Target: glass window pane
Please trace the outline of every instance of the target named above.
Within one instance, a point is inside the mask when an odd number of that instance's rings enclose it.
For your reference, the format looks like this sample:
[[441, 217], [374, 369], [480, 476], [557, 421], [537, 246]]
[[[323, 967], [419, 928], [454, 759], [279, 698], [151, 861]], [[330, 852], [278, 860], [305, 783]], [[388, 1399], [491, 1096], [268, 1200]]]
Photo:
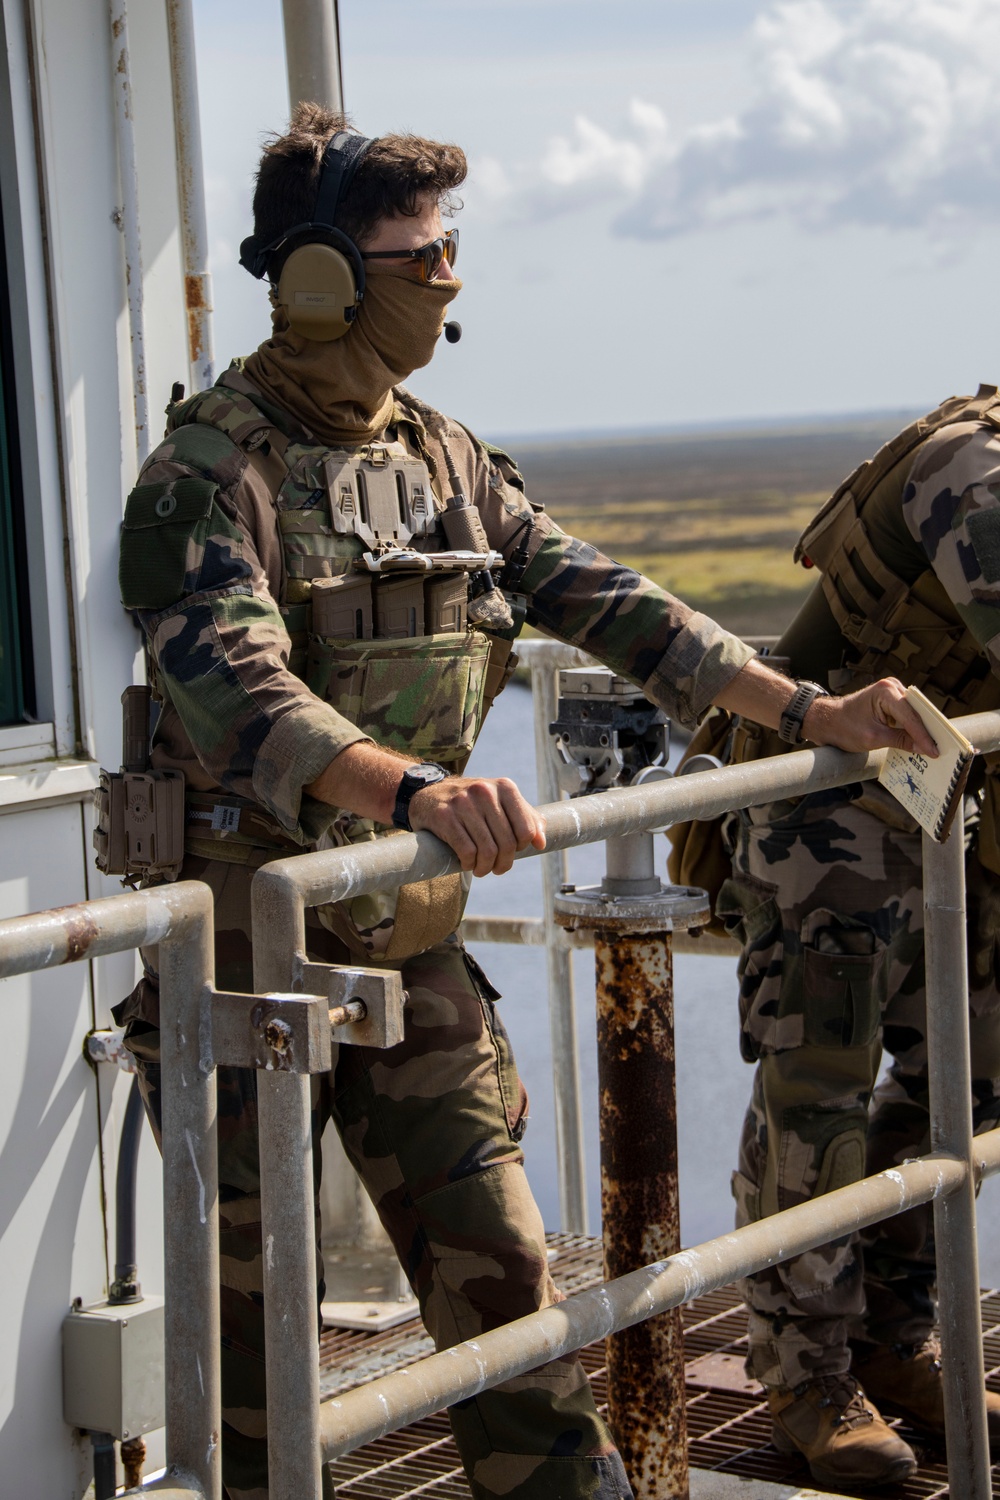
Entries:
[[9, 381], [5, 379], [9, 350], [8, 290], [3, 247], [2, 217], [0, 217], [0, 317], [2, 340], [0, 344], [0, 725], [22, 722], [25, 716], [21, 611], [25, 602], [25, 581], [20, 575], [19, 559], [23, 559], [23, 548], [18, 545], [17, 518], [14, 511], [15, 499], [12, 490], [11, 438], [14, 414]]

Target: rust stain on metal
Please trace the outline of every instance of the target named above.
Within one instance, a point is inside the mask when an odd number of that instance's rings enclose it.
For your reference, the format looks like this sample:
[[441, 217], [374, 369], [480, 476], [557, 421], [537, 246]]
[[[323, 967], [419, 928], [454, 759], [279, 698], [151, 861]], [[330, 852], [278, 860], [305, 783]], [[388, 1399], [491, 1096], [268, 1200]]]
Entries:
[[357, 1023], [367, 1019], [368, 1009], [364, 1001], [356, 1000], [329, 1009], [329, 1019], [331, 1026], [339, 1026], [351, 1023]]
[[[668, 933], [631, 935], [599, 929], [595, 934], [604, 1252], [606, 1276], [615, 1278], [680, 1249], [671, 939]], [[688, 1473], [682, 1318], [678, 1308], [608, 1338], [607, 1345], [610, 1417], [637, 1500], [688, 1500]]]
[[201, 357], [203, 346], [202, 332], [199, 313], [188, 309], [189, 360], [190, 364], [196, 364]]
[[125, 1489], [139, 1488], [142, 1480], [142, 1473], [147, 1454], [147, 1448], [142, 1436], [122, 1441], [120, 1449], [125, 1481]]
[[251, 1027], [261, 1036], [271, 1055], [266, 1067], [289, 1072], [293, 1064], [294, 1032], [290, 1024], [275, 1013], [278, 1008], [273, 1000], [260, 999], [251, 1009], [249, 1017]]
[[194, 365], [203, 357], [206, 343], [205, 332], [205, 317], [211, 310], [205, 295], [205, 278], [198, 274], [188, 274], [184, 276], [189, 344], [189, 362]]
[[276, 1052], [283, 1056], [289, 1054], [293, 1041], [293, 1034], [291, 1026], [285, 1021], [278, 1018], [271, 1018], [264, 1027], [264, 1038], [268, 1045]]
[[202, 279], [199, 275], [187, 274], [185, 278], [185, 289], [186, 305], [189, 311], [194, 310], [207, 310], [202, 283]]
[[65, 933], [67, 952], [61, 962], [70, 963], [78, 961], [85, 957], [93, 943], [99, 935], [98, 924], [86, 909], [88, 902], [54, 909], [51, 914], [59, 919]]

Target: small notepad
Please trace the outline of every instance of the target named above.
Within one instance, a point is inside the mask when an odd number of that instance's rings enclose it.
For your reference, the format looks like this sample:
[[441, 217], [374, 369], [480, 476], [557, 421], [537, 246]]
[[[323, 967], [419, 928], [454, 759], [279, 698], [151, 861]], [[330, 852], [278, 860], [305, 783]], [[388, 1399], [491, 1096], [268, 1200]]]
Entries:
[[912, 686], [906, 689], [906, 698], [919, 715], [939, 751], [939, 758], [931, 760], [918, 753], [892, 749], [888, 752], [878, 780], [934, 839], [942, 843], [947, 837], [976, 753], [973, 746], [918, 688]]

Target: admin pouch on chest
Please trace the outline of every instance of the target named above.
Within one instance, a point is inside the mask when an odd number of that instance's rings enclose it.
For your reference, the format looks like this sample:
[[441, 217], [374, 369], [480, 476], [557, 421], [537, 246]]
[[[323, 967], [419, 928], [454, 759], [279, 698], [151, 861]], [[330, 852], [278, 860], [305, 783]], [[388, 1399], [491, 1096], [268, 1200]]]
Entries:
[[[289, 668], [315, 693], [381, 745], [462, 771], [489, 706], [513, 673], [513, 637], [468, 628], [469, 575], [500, 564], [499, 554], [457, 550], [442, 520], [444, 501], [435, 491], [428, 464], [399, 440], [374, 443], [354, 453], [288, 439], [267, 413], [241, 392], [216, 386], [171, 411], [174, 457], [232, 484], [249, 464], [273, 498], [285, 569], [279, 606], [290, 638]], [[206, 546], [239, 546], [240, 534], [218, 506], [218, 486], [209, 477], [138, 487], [129, 501], [122, 555], [122, 591], [126, 607], [165, 608], [198, 586], [199, 560]], [[320, 909], [319, 917], [359, 958], [394, 961], [424, 950], [456, 929], [464, 907], [467, 882], [458, 874]], [[211, 857], [257, 865], [290, 851], [264, 811], [219, 793], [188, 796], [187, 849]], [[321, 843], [341, 847], [399, 832], [343, 811]], [[158, 527], [156, 548], [149, 547], [151, 527]]]
[[[899, 504], [919, 445], [946, 425], [973, 420], [1000, 427], [1000, 391], [984, 384], [974, 398], [954, 397], [902, 431], [846, 479], [805, 530], [795, 549], [795, 561], [821, 570], [823, 595], [846, 642], [842, 668], [830, 673], [829, 689], [843, 695], [888, 675], [920, 688], [948, 717], [1000, 709], [1000, 684], [932, 568], [910, 581], [901, 578], [878, 556], [864, 519], [870, 506]], [[708, 889], [714, 904], [729, 866], [721, 819], [677, 825], [669, 831], [672, 849], [668, 864], [672, 880]], [[775, 733], [750, 723], [731, 724], [719, 710], [713, 710], [701, 725], [684, 758], [707, 751], [736, 764], [789, 752], [792, 748]], [[983, 757], [980, 784], [979, 856], [985, 867], [1000, 875], [1000, 755]], [[858, 801], [872, 814], [898, 828], [912, 824], [891, 797], [867, 784]], [[721, 919], [715, 918], [709, 930], [722, 931]]]
[[462, 769], [470, 755], [482, 721], [486, 672], [490, 654], [489, 640], [477, 630], [391, 641], [342, 641], [313, 638], [310, 645], [308, 687], [383, 747], [414, 754], [415, 758], [438, 761], [452, 771]]

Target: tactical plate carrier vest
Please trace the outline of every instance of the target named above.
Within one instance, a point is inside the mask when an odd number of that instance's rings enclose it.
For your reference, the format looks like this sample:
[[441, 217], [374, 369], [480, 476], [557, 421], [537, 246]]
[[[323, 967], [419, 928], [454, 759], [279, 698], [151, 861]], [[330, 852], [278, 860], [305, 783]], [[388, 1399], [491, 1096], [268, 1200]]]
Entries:
[[[291, 642], [289, 669], [313, 691], [378, 744], [462, 771], [492, 702], [514, 671], [512, 645], [520, 620], [505, 634], [474, 628], [468, 619], [469, 575], [500, 565], [500, 555], [448, 546], [446, 503], [435, 491], [420, 428], [408, 415], [396, 418], [412, 425], [419, 458], [400, 441], [374, 443], [356, 452], [291, 441], [243, 392], [238, 407], [225, 387], [213, 387], [169, 409], [168, 431], [177, 439], [176, 457], [183, 460], [183, 429], [196, 422], [213, 431], [221, 463], [240, 448], [273, 499], [286, 573], [278, 602]], [[456, 929], [464, 908], [467, 880], [458, 874], [354, 899], [342, 906], [319, 908], [319, 917], [358, 957], [397, 960], [427, 948]], [[255, 864], [295, 848], [261, 808], [247, 808], [251, 816], [227, 820], [218, 810], [240, 800], [223, 794], [189, 793], [186, 851], [208, 858]], [[397, 832], [345, 811], [338, 814], [321, 843], [340, 847]], [[216, 487], [207, 481], [177, 480], [178, 485]]]
[[[1000, 683], [978, 643], [965, 624], [930, 566], [910, 582], [902, 578], [879, 555], [865, 520], [884, 508], [898, 508], [918, 447], [945, 425], [975, 420], [1000, 429], [1000, 395], [996, 387], [983, 385], [974, 398], [953, 397], [896, 436], [849, 476], [806, 528], [795, 549], [795, 561], [821, 569], [820, 589], [841, 635], [844, 649], [839, 664], [828, 669], [829, 688], [838, 693], [848, 693], [883, 677], [894, 676], [921, 689], [949, 718], [1000, 708]], [[986, 779], [979, 854], [988, 867], [1000, 874], [1000, 756], [985, 757]], [[742, 723], [733, 735], [732, 763], [783, 753], [791, 748], [773, 732]], [[779, 655], [787, 648], [785, 636], [775, 649]], [[881, 810], [876, 798], [871, 811]]]

